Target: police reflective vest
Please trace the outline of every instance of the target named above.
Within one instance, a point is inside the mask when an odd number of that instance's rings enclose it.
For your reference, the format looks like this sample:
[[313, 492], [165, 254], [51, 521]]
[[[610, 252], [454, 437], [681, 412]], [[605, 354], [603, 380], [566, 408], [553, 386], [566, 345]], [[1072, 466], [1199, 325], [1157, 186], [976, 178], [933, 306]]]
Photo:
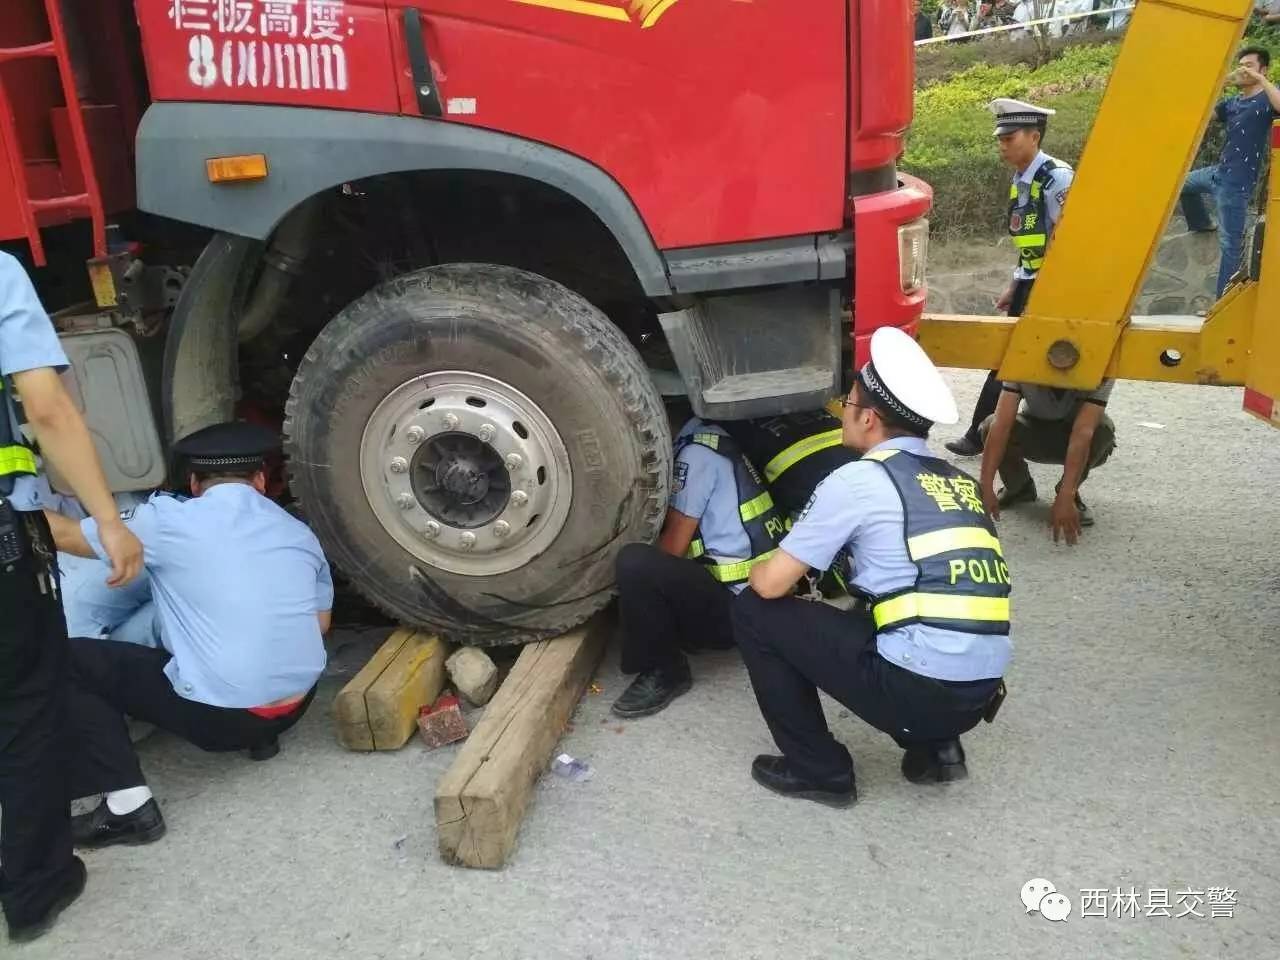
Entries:
[[784, 513], [797, 515], [803, 510], [819, 483], [838, 468], [857, 459], [857, 455], [842, 446], [842, 426], [840, 420], [823, 410], [753, 420], [724, 422], [719, 424], [737, 443], [747, 459], [760, 468], [776, 504]]
[[35, 475], [38, 471], [37, 462], [35, 453], [14, 430], [11, 415], [11, 398], [13, 391], [11, 379], [0, 377], [0, 496], [9, 496], [14, 489], [16, 477], [22, 475]]
[[778, 539], [783, 533], [783, 522], [757, 472], [732, 438], [714, 433], [700, 432], [692, 434], [678, 445], [677, 452], [689, 444], [696, 444], [728, 458], [733, 466], [740, 518], [749, 541], [751, 554], [746, 560], [717, 558], [709, 554], [698, 530], [685, 556], [706, 565], [712, 576], [726, 586], [746, 582], [753, 567], [773, 554], [777, 548]]
[[914, 623], [974, 634], [1008, 634], [1010, 575], [992, 522], [983, 506], [977, 482], [944, 460], [891, 450], [868, 453], [863, 459], [878, 462], [886, 471], [902, 501], [907, 552], [919, 572], [915, 584], [897, 593], [872, 598], [872, 613], [878, 632]]
[[1020, 184], [1016, 181], [1010, 186], [1009, 231], [1019, 254], [1020, 265], [1028, 271], [1035, 272], [1041, 268], [1047, 250], [1049, 221], [1045, 193], [1056, 188], [1051, 172], [1061, 166], [1052, 159], [1046, 159], [1034, 174], [1025, 198], [1020, 196]]

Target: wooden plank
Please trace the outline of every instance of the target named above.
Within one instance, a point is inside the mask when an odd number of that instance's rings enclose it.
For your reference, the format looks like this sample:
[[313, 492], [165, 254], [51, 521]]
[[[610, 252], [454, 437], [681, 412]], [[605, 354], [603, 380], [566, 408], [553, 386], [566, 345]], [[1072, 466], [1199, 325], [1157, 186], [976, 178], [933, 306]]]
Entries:
[[376, 750], [396, 750], [403, 746], [417, 729], [417, 718], [421, 707], [432, 704], [439, 695], [444, 685], [447, 646], [439, 637], [416, 632], [406, 642], [394, 659], [369, 688], [365, 697], [373, 743]]
[[365, 695], [368, 689], [397, 655], [414, 631], [402, 628], [393, 632], [355, 676], [340, 691], [334, 701], [334, 714], [338, 738], [344, 747], [353, 750], [374, 750], [374, 744], [365, 701]]
[[339, 741], [348, 749], [365, 751], [399, 749], [413, 733], [419, 706], [433, 702], [440, 692], [443, 682], [446, 645], [436, 637], [402, 628], [393, 632], [366, 664], [335, 698], [334, 713]]
[[514, 848], [517, 834], [538, 777], [544, 771], [569, 718], [601, 656], [607, 632], [607, 619], [603, 614], [577, 630], [562, 637], [527, 645], [436, 790], [435, 807], [439, 847], [445, 861], [472, 867], [495, 868], [502, 866]]

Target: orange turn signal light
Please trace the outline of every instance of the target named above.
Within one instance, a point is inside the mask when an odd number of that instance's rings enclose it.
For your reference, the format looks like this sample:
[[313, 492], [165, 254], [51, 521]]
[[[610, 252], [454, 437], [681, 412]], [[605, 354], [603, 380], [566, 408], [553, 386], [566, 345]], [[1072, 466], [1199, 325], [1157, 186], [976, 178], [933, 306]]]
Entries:
[[206, 159], [207, 176], [211, 183], [241, 182], [265, 179], [268, 175], [267, 157], [263, 154], [239, 155]]

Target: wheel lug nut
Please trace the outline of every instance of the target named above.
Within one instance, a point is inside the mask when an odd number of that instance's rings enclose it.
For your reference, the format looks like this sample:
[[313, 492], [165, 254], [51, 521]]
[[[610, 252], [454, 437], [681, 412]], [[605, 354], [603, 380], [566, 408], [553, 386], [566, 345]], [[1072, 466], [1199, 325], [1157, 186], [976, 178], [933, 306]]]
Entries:
[[495, 427], [491, 424], [483, 424], [478, 431], [478, 437], [480, 441], [487, 443], [491, 441], [495, 434]]
[[492, 530], [495, 537], [500, 538], [505, 538], [510, 532], [510, 526], [506, 521], [498, 520], [493, 526]]
[[458, 417], [452, 413], [447, 413], [443, 419], [443, 424], [446, 430], [454, 430], [458, 427], [459, 421]]
[[392, 473], [398, 474], [402, 474], [407, 472], [409, 465], [407, 460], [402, 457], [393, 457], [389, 464], [389, 468]]
[[476, 540], [475, 534], [470, 532], [465, 532], [460, 536], [459, 540], [461, 547], [465, 549], [471, 549], [475, 546]]
[[403, 510], [407, 510], [411, 508], [415, 505], [415, 499], [411, 494], [403, 493], [396, 498], [397, 505]]
[[505, 459], [505, 464], [509, 470], [515, 470], [520, 468], [523, 463], [523, 459], [518, 453], [510, 453]]
[[529, 498], [527, 493], [522, 490], [514, 490], [511, 495], [511, 500], [512, 504], [518, 507], [524, 507], [528, 502]]
[[432, 520], [426, 523], [423, 531], [423, 535], [426, 539], [433, 540], [437, 538], [441, 531], [440, 525], [436, 521]]
[[412, 445], [416, 445], [422, 442], [425, 437], [425, 432], [422, 427], [414, 425], [409, 428], [405, 431], [405, 438], [408, 443]]

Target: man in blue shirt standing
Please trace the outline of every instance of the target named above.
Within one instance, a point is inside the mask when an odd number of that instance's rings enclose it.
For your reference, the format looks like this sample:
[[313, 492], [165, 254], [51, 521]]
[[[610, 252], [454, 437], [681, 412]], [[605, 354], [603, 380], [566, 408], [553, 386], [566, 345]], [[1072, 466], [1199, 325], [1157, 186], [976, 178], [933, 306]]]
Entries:
[[[856, 798], [853, 762], [848, 750], [830, 734], [817, 692], [823, 690], [903, 747], [902, 774], [914, 783], [948, 782], [968, 775], [959, 736], [993, 715], [1003, 694], [1001, 678], [1009, 661], [1009, 568], [980, 497], [977, 481], [930, 453], [925, 439], [933, 422], [954, 423], [958, 418], [954, 398], [920, 346], [899, 329], [881, 328], [871, 338], [871, 361], [861, 369], [843, 410], [843, 442], [864, 457], [833, 472], [816, 490], [808, 507], [774, 555], [752, 569], [748, 588], [733, 604], [733, 628], [762, 713], [782, 755], [756, 757], [751, 776], [773, 792], [844, 806]], [[848, 611], [788, 596], [808, 568], [824, 569], [843, 548], [851, 556], [850, 587], [864, 599], [857, 610]]]
[[[165, 825], [128, 738], [125, 715], [157, 725], [209, 751], [249, 750], [256, 760], [275, 753], [278, 736], [298, 721], [308, 707], [327, 659], [322, 638], [329, 625], [334, 591], [329, 568], [317, 539], [308, 527], [267, 498], [263, 458], [278, 442], [272, 432], [252, 424], [228, 423], [205, 428], [175, 444], [175, 452], [189, 464], [192, 500], [161, 496], [136, 507], [124, 523], [142, 542], [164, 649], [104, 639], [71, 639], [73, 756], [69, 765], [70, 797], [106, 794], [97, 809], [72, 820], [73, 839], [79, 847], [149, 843], [164, 835]], [[92, 518], [78, 522], [51, 512], [49, 518], [57, 548], [79, 556], [104, 556], [98, 523]]]
[[1214, 116], [1226, 126], [1225, 143], [1218, 163], [1191, 171], [1181, 192], [1182, 208], [1190, 230], [1205, 233], [1214, 229], [1203, 199], [1207, 194], [1212, 196], [1218, 212], [1221, 258], [1216, 288], [1219, 298], [1241, 263], [1248, 207], [1255, 188], [1273, 120], [1280, 111], [1280, 90], [1265, 76], [1271, 61], [1270, 53], [1263, 47], [1247, 47], [1240, 55], [1237, 69], [1227, 79], [1241, 89], [1239, 96], [1222, 99], [1216, 106]]

